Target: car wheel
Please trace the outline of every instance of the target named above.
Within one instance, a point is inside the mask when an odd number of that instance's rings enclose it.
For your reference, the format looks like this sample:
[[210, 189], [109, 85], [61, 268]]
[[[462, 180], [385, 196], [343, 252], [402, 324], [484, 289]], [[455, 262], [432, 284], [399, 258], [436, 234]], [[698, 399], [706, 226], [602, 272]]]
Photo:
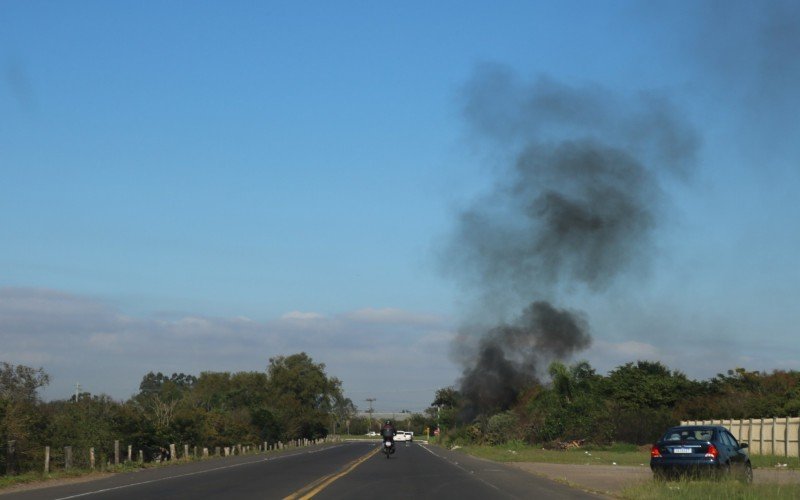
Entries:
[[751, 464], [749, 462], [744, 465], [744, 469], [740, 478], [743, 483], [747, 484], [751, 484], [753, 480], [753, 472]]

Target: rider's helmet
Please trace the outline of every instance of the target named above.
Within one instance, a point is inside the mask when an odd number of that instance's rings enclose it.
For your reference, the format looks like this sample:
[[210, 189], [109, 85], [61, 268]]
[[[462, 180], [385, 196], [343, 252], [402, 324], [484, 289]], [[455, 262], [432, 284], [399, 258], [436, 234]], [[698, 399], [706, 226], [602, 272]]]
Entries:
[[385, 423], [385, 425], [391, 425], [391, 420], [386, 420]]

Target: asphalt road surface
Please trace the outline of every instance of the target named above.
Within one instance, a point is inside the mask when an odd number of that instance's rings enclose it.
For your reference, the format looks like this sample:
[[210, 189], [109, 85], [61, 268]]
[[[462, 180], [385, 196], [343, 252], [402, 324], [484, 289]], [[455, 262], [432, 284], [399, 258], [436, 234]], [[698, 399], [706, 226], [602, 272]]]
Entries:
[[120, 474], [93, 481], [18, 492], [2, 495], [2, 500], [83, 499], [187, 499], [222, 498], [226, 500], [251, 499], [390, 499], [479, 499], [512, 498], [573, 499], [599, 498], [593, 495], [505, 465], [473, 458], [456, 452], [414, 443], [397, 443], [397, 452], [388, 459], [380, 452], [378, 442], [349, 442], [264, 454], [210, 460]]

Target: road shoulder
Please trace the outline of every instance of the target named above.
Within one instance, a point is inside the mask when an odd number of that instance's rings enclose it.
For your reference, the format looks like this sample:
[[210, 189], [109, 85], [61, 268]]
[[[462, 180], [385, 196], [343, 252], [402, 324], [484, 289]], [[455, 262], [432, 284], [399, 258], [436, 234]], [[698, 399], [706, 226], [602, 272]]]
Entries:
[[525, 462], [510, 462], [509, 465], [528, 472], [590, 491], [600, 492], [612, 496], [616, 495], [626, 488], [652, 479], [652, 474], [649, 467], [639, 466], [574, 465], [568, 464], [537, 463]]
[[[604, 493], [615, 497], [626, 488], [652, 480], [652, 474], [648, 466], [619, 466], [563, 464], [520, 462], [508, 462], [513, 466], [522, 470], [587, 490]], [[800, 471], [790, 470], [756, 469], [754, 473], [754, 483], [800, 484]]]

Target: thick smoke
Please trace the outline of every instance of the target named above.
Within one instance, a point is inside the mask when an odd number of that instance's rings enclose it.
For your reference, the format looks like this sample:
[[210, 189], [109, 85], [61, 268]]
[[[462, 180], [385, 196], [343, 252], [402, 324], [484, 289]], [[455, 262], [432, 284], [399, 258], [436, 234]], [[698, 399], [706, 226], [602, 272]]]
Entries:
[[530, 304], [514, 324], [497, 326], [488, 331], [480, 340], [475, 359], [465, 369], [460, 383], [462, 392], [466, 397], [465, 417], [470, 418], [480, 413], [505, 409], [517, 399], [520, 391], [535, 381], [536, 367], [541, 360], [567, 357], [577, 350], [588, 347], [590, 340], [585, 322], [576, 314], [556, 309], [547, 302], [538, 301]]
[[[542, 78], [530, 84], [521, 83], [506, 69], [495, 67], [480, 68], [465, 90], [465, 114], [478, 142], [491, 145], [493, 152], [511, 167], [498, 169], [499, 179], [493, 191], [462, 212], [446, 257], [446, 269], [457, 278], [478, 290], [483, 323], [487, 318], [500, 318], [500, 325], [475, 333], [475, 326], [464, 326], [456, 343], [464, 368], [459, 387], [467, 401], [468, 418], [509, 407], [517, 398], [520, 390], [534, 381], [551, 360], [568, 358], [591, 344], [588, 325], [581, 313], [557, 308], [549, 302], [567, 297], [579, 288], [594, 294], [607, 289], [619, 276], [644, 270], [653, 248], [653, 234], [663, 207], [660, 181], [666, 173], [685, 179], [693, 162], [698, 139], [665, 98], [646, 93], [627, 100], [599, 87], [573, 88]], [[520, 317], [510, 322], [504, 320], [510, 308], [525, 307]]]

